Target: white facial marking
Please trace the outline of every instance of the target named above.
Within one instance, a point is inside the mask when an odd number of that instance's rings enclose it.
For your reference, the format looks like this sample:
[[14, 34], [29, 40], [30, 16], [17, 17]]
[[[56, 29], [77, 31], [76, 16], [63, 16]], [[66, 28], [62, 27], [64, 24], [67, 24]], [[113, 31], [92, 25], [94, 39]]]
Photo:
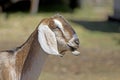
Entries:
[[58, 26], [64, 35], [65, 35], [64, 29], [61, 22], [59, 20], [55, 19], [54, 20], [54, 24], [55, 22], [56, 26]]
[[70, 37], [70, 36], [69, 32], [65, 31], [63, 26], [61, 22], [59, 20], [55, 19], [54, 18], [54, 23], [55, 23], [57, 27], [58, 25], [58, 27], [61, 31], [66, 39], [69, 39]]
[[54, 19], [54, 23], [61, 29], [63, 29], [62, 23], [58, 20], [56, 19]]

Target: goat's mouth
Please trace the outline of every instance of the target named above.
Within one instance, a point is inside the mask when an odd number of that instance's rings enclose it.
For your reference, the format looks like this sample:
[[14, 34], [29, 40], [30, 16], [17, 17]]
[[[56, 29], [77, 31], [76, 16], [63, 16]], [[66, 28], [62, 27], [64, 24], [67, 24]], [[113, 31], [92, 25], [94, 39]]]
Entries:
[[78, 48], [73, 47], [69, 45], [66, 45], [71, 49], [69, 50], [74, 51]]
[[81, 53], [78, 51], [77, 52], [78, 47], [74, 47], [68, 44], [66, 45], [67, 47], [68, 48], [60, 51], [61, 57], [63, 57], [67, 51], [70, 51], [73, 55], [77, 56]]
[[76, 55], [76, 56], [80, 54], [80, 53], [81, 52], [77, 51], [77, 47], [70, 46], [68, 43], [67, 45], [72, 53], [72, 54]]

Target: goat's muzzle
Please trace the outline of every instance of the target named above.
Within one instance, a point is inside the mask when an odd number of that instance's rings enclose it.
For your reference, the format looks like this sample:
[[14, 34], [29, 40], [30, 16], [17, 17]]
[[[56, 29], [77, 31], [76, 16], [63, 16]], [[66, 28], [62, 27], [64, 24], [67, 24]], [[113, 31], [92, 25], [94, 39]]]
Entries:
[[69, 48], [72, 53], [72, 54], [76, 55], [76, 56], [80, 54], [80, 52], [76, 50], [79, 48], [79, 43], [80, 45], [79, 39], [75, 37], [74, 39], [74, 37], [67, 43], [69, 44], [67, 44]]

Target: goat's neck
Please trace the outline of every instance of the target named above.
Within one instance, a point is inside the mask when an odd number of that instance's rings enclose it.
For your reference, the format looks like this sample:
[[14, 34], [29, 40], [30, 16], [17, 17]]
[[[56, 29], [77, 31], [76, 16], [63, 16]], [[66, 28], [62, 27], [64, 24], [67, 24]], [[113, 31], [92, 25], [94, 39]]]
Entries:
[[47, 54], [45, 53], [44, 52], [41, 48], [38, 42], [38, 40], [37, 36], [38, 32], [36, 31], [34, 32], [33, 32], [31, 36], [29, 38], [21, 47], [21, 49], [19, 49], [17, 54], [16, 57], [16, 70], [20, 80], [37, 80], [39, 76], [43, 65], [47, 57]]
[[40, 47], [38, 41], [34, 41], [34, 44], [33, 42], [32, 47], [30, 51], [24, 64], [21, 76], [21, 80], [37, 80], [39, 76], [42, 69], [44, 63], [48, 55], [45, 53], [43, 51]]

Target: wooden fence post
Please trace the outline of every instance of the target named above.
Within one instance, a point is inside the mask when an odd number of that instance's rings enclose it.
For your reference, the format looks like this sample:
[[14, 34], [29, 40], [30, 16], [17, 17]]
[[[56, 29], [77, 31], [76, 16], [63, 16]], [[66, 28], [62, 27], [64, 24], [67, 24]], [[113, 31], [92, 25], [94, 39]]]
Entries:
[[37, 13], [39, 8], [39, 0], [31, 0], [30, 13], [33, 14]]

